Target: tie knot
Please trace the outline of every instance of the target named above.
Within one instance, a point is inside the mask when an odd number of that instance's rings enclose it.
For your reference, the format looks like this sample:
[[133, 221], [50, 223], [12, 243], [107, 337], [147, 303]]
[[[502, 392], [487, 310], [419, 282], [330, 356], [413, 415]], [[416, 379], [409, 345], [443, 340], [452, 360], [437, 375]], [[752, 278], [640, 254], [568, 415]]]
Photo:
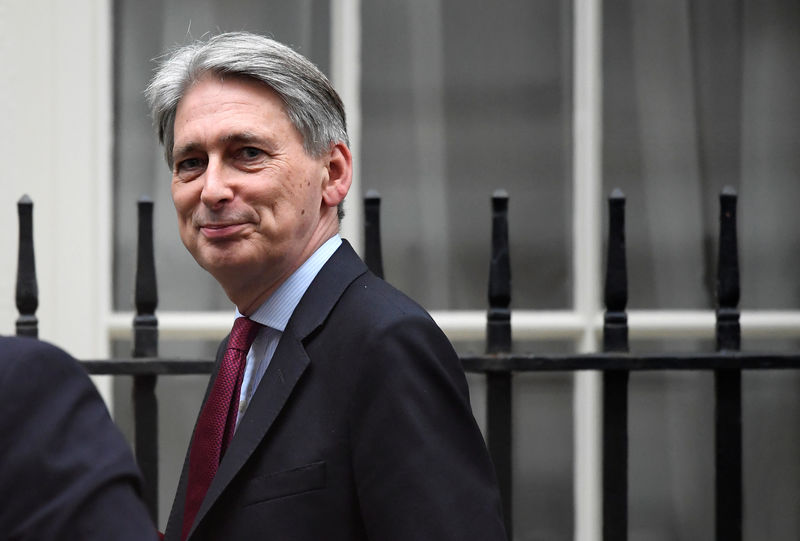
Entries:
[[228, 345], [228, 349], [238, 349], [246, 352], [252, 344], [257, 334], [258, 330], [262, 325], [246, 317], [238, 317], [235, 321], [229, 337]]

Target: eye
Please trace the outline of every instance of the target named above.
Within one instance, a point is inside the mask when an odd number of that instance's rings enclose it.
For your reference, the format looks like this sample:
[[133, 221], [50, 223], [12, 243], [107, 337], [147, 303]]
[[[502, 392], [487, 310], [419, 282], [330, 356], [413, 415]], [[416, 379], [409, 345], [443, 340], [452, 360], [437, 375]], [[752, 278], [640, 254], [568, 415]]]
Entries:
[[179, 173], [189, 171], [195, 170], [201, 168], [203, 165], [201, 158], [193, 157], [178, 161], [175, 166], [175, 171]]
[[253, 147], [241, 147], [237, 152], [238, 158], [247, 161], [256, 161], [264, 158], [265, 152], [260, 149]]
[[207, 159], [203, 156], [197, 156], [193, 157], [188, 157], [177, 160], [174, 165], [173, 175], [173, 179], [183, 182], [189, 182], [202, 175], [207, 165]]

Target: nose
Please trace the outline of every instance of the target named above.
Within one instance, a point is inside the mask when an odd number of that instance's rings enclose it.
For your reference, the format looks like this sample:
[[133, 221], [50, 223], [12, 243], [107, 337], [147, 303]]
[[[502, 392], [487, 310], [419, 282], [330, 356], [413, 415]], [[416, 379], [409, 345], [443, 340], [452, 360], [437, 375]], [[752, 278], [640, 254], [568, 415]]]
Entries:
[[201, 194], [201, 200], [203, 204], [212, 209], [217, 209], [233, 199], [234, 193], [230, 179], [225, 170], [221, 162], [210, 157], [208, 164], [204, 174], [205, 178]]

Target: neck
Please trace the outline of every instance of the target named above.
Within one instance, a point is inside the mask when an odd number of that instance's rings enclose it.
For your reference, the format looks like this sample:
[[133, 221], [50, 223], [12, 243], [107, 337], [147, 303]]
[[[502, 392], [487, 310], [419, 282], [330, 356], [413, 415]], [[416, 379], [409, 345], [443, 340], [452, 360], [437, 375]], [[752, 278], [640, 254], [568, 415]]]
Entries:
[[220, 282], [223, 286], [229, 299], [234, 303], [241, 314], [249, 317], [253, 313], [274, 294], [277, 289], [327, 241], [338, 232], [338, 222], [334, 222], [335, 227], [318, 229], [299, 256], [281, 275], [272, 279], [267, 284], [263, 281], [269, 274], [265, 272], [257, 273], [250, 281], [244, 280], [241, 274], [223, 284]]

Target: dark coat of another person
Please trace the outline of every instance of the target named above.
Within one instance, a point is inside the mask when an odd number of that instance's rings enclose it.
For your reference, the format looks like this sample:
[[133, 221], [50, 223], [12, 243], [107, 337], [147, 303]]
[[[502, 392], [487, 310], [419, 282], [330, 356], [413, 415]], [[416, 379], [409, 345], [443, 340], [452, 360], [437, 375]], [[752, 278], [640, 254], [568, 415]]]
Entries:
[[128, 445], [110, 417], [102, 399], [83, 368], [70, 356], [54, 346], [31, 338], [0, 337], [0, 540], [29, 541], [66, 540], [95, 541], [144, 541], [157, 539], [156, 530], [140, 497], [141, 477]]

